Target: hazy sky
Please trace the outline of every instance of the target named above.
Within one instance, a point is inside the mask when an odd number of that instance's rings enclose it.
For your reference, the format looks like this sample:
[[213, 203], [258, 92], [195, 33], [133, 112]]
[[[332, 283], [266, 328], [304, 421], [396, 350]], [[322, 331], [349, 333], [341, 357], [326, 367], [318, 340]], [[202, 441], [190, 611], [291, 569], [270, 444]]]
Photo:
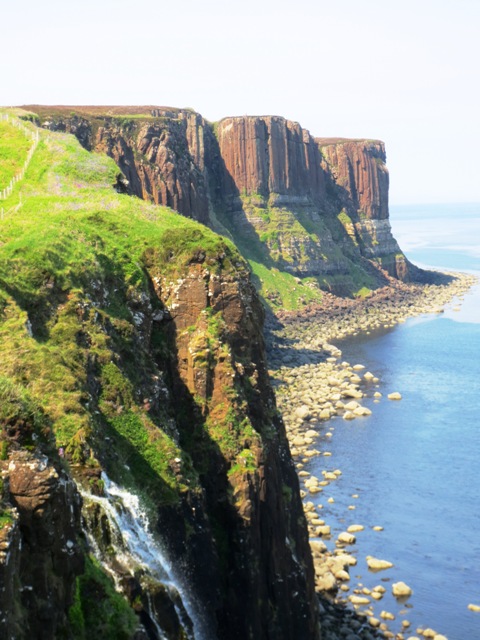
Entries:
[[480, 201], [480, 0], [266, 0], [246, 0], [236, 3], [225, 0], [168, 0], [2, 0], [0, 105], [41, 104], [152, 104], [194, 108], [211, 121], [229, 115], [279, 114], [297, 121], [315, 136], [369, 137], [382, 139], [386, 143], [391, 182], [391, 203]]

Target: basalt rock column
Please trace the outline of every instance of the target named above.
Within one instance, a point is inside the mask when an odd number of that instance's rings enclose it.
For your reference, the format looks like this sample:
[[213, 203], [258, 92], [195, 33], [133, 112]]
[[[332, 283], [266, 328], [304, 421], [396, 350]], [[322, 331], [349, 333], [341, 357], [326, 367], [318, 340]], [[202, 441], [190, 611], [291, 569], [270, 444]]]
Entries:
[[230, 191], [225, 193], [226, 196], [257, 193], [267, 197], [271, 194], [283, 196], [282, 203], [290, 197], [294, 201], [299, 198], [317, 200], [324, 198], [324, 179], [320, 164], [320, 155], [313, 139], [299, 124], [276, 116], [238, 117], [225, 118], [218, 123], [217, 132], [220, 151], [226, 170], [232, 179]]

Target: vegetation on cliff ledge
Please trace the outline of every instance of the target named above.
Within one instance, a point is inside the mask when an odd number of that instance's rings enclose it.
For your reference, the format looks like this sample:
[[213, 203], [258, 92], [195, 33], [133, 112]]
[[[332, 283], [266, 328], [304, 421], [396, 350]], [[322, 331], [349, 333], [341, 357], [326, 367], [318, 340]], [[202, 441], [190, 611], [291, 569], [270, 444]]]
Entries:
[[98, 562], [93, 558], [87, 555], [84, 575], [77, 577], [74, 602], [69, 612], [69, 620], [73, 634], [74, 640], [131, 640], [138, 625], [137, 619], [132, 609], [121, 595], [116, 590], [112, 579], [103, 572]]
[[243, 256], [248, 260], [255, 285], [266, 306], [274, 310], [299, 310], [310, 304], [321, 303], [324, 290], [351, 296], [360, 296], [379, 286], [379, 278], [373, 276], [358, 264], [359, 255], [355, 253], [357, 244], [344, 229], [347, 222], [353, 227], [351, 220], [343, 210], [338, 216], [320, 214], [312, 204], [275, 204], [278, 194], [272, 194], [268, 199], [259, 194], [243, 194], [241, 196], [242, 212], [231, 215], [223, 215], [217, 211], [217, 216], [225, 228], [229, 230]]

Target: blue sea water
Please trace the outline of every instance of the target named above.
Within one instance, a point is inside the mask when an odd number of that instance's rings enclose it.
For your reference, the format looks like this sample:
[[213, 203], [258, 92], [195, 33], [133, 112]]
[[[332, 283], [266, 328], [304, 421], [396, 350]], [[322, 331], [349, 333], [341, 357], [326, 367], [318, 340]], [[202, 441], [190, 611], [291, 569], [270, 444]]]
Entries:
[[[412, 622], [404, 637], [416, 634], [417, 627], [430, 627], [452, 640], [480, 640], [480, 614], [468, 610], [469, 603], [480, 605], [480, 287], [476, 286], [467, 294], [459, 312], [453, 303], [444, 314], [413, 318], [395, 328], [348, 340], [339, 345], [343, 352], [342, 358], [353, 364], [359, 362], [381, 379], [377, 389], [384, 395], [377, 403], [371, 396], [364, 404], [372, 409], [372, 416], [348, 422], [336, 417], [325, 426], [334, 434], [327, 442], [332, 458], [316, 458], [309, 471], [317, 475], [329, 465], [342, 470], [340, 479], [325, 488], [322, 498], [326, 522], [334, 525], [334, 535], [353, 524], [364, 524], [365, 530], [358, 533], [355, 548], [359, 564], [351, 570], [351, 588], [382, 584], [388, 589], [384, 599], [375, 605], [376, 617], [383, 609], [395, 613], [397, 619], [388, 626], [395, 632], [401, 631], [401, 620]], [[416, 264], [480, 273], [480, 205], [423, 205], [394, 207], [391, 215], [393, 232], [408, 257]], [[391, 582], [405, 581], [415, 592], [405, 605], [399, 605], [391, 595]], [[367, 554], [394, 562], [394, 569], [376, 574], [369, 572], [365, 560]], [[403, 395], [400, 402], [388, 401], [386, 394], [397, 390]], [[385, 528], [379, 532], [372, 529], [375, 524]], [[336, 500], [331, 505], [326, 501], [329, 496]]]
[[414, 205], [392, 206], [390, 215], [393, 232], [402, 249], [414, 263], [467, 271], [473, 270], [480, 271], [480, 204], [464, 204], [458, 205], [446, 204]]

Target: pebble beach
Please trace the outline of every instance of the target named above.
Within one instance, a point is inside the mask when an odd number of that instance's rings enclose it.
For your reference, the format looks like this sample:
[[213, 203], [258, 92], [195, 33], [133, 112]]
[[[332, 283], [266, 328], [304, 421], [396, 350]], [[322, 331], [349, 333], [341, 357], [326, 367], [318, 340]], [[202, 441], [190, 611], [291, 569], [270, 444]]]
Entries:
[[[455, 311], [461, 305], [464, 294], [477, 282], [476, 276], [446, 273], [445, 284], [425, 285], [397, 283], [379, 290], [364, 299], [341, 299], [325, 293], [323, 306], [307, 309], [300, 314], [283, 313], [268, 322], [267, 341], [270, 371], [276, 390], [278, 406], [285, 423], [291, 451], [297, 469], [314, 562], [316, 588], [323, 610], [323, 631], [325, 639], [370, 640], [374, 638], [394, 638], [398, 640], [412, 640], [426, 638], [445, 640], [446, 636], [432, 627], [413, 628], [408, 619], [408, 608], [415, 597], [410, 586], [401, 581], [393, 583], [381, 580], [392, 565], [388, 558], [365, 557], [370, 572], [379, 577], [377, 584], [367, 587], [351, 578], [357, 564], [356, 538], [367, 526], [382, 535], [383, 528], [379, 522], [355, 522], [355, 502], [360, 496], [353, 494], [345, 520], [350, 523], [341, 533], [331, 534], [339, 528], [325, 516], [325, 504], [333, 500], [328, 494], [328, 487], [342, 476], [342, 472], [329, 450], [329, 443], [335, 436], [333, 418], [352, 422], [370, 416], [376, 402], [401, 402], [402, 396], [397, 389], [384, 389], [375, 371], [370, 371], [360, 362], [346, 362], [338, 345], [343, 338], [388, 329], [416, 315], [442, 313], [447, 304]], [[388, 588], [398, 604], [396, 610], [379, 609], [374, 604], [382, 601]], [[322, 471], [313, 475], [309, 469], [312, 459], [323, 460]], [[366, 398], [373, 399], [369, 408], [363, 405]]]

